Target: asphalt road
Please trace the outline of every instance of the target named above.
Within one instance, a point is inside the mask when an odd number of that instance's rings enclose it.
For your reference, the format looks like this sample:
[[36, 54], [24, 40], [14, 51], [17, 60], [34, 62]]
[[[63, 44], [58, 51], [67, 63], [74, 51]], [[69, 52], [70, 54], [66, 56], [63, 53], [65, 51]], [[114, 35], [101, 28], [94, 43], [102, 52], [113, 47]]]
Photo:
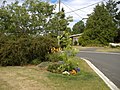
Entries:
[[76, 55], [78, 56], [86, 59], [90, 61], [101, 71], [106, 75], [104, 76], [107, 76], [119, 89], [120, 87], [120, 53], [105, 53], [95, 52], [93, 48], [93, 52], [92, 49], [88, 51], [86, 50], [81, 51]]

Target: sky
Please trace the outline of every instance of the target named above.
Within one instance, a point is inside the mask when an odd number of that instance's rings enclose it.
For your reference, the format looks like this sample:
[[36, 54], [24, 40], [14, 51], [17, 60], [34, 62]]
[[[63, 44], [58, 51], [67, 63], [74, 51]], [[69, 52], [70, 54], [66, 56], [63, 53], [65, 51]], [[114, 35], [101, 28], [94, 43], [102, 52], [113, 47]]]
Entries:
[[[72, 28], [75, 23], [81, 20], [83, 20], [85, 23], [87, 19], [82, 19], [84, 18], [88, 18], [88, 16], [87, 15], [92, 13], [93, 11], [93, 10], [97, 4], [94, 3], [98, 3], [98, 2], [102, 3], [100, 2], [105, 0], [61, 0], [61, 9], [63, 7], [65, 11], [66, 16], [73, 16], [73, 22], [69, 24], [71, 25], [68, 25]], [[59, 7], [58, 2], [58, 0], [51, 0], [51, 3], [55, 3], [57, 6], [56, 11], [59, 11], [58, 5]], [[80, 10], [73, 12], [70, 11], [72, 11], [77, 9], [81, 9], [80, 8], [85, 8]], [[86, 8], [83, 7], [85, 7], [91, 5], [91, 4], [96, 4], [94, 5]], [[70, 13], [67, 12], [72, 12]]]
[[[73, 16], [73, 21], [74, 22], [70, 23], [70, 27], [72, 28], [74, 24], [81, 20], [83, 20], [85, 23], [88, 17], [88, 15], [92, 13], [94, 9], [97, 4], [103, 2], [105, 3], [109, 0], [61, 0], [61, 9], [62, 7], [66, 10], [65, 11], [66, 16]], [[59, 7], [58, 2], [58, 0], [51, 0], [51, 4], [52, 3], [57, 5], [56, 11], [59, 11], [58, 5]], [[76, 9], [80, 9], [80, 10], [73, 12], [70, 11], [78, 10]], [[120, 4], [118, 7], [120, 11]], [[118, 1], [120, 0], [116, 0], [114, 1]], [[67, 13], [70, 12], [72, 13]], [[85, 7], [87, 8], [84, 8]]]
[[[73, 22], [71, 22], [69, 26], [72, 28], [73, 25], [77, 22], [81, 20], [83, 20], [84, 22], [87, 20], [82, 18], [88, 18], [88, 16], [87, 15], [92, 13], [93, 11], [93, 10], [97, 4], [94, 3], [101, 3], [103, 1], [103, 2], [107, 2], [108, 0], [61, 0], [61, 8], [64, 8], [66, 17], [69, 16], [73, 16]], [[45, 1], [49, 1], [50, 4], [56, 4], [57, 8], [56, 6], [56, 12], [60, 11], [59, 10], [59, 9], [58, 5], [59, 7], [58, 1], [60, 0], [42, 0]], [[13, 1], [16, 1], [14, 0], [6, 0], [8, 4], [9, 3]], [[75, 10], [77, 9], [81, 9], [80, 10], [73, 12], [70, 11]], [[21, 3], [25, 0], [19, 0], [20, 4]], [[0, 4], [1, 4], [3, 0], [0, 0]], [[92, 6], [91, 6], [88, 5], [92, 5]], [[89, 7], [88, 7], [86, 6], [90, 6]], [[88, 8], [83, 8], [86, 7]], [[115, 0], [117, 1], [119, 0]], [[93, 5], [91, 4], [95, 4]]]

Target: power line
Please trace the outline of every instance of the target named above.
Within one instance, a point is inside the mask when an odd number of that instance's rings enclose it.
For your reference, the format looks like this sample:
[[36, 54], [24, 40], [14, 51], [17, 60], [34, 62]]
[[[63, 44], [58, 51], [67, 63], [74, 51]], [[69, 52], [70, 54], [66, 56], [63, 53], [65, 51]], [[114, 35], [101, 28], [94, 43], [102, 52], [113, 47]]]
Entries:
[[[64, 4], [65, 4], [69, 7], [72, 7], [69, 5], [68, 4], [64, 2]], [[86, 11], [80, 10], [81, 11], [85, 13], [86, 13]], [[72, 10], [73, 12], [73, 9], [71, 8]], [[62, 0], [61, 2], [63, 3]]]
[[81, 18], [84, 18], [82, 17], [74, 11], [72, 10], [74, 9], [72, 9], [68, 6], [62, 2], [61, 3], [63, 4], [68, 8], [74, 12], [75, 14]]
[[82, 9], [87, 8], [94, 5], [98, 4], [106, 0], [102, 0], [102, 1], [89, 5], [78, 9], [67, 12], [65, 13], [69, 13], [77, 11]]

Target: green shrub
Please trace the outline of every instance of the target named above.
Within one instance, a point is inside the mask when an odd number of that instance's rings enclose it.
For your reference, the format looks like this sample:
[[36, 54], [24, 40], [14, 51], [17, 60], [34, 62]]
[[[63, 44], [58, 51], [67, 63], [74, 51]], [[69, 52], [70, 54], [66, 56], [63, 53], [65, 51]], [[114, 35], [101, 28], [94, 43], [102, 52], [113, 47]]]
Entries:
[[69, 71], [75, 70], [76, 67], [78, 67], [77, 61], [76, 63], [73, 58], [69, 58], [69, 60], [65, 61], [58, 62], [54, 63], [53, 64], [48, 66], [47, 70], [54, 73], [61, 73], [65, 71], [71, 72]]
[[75, 39], [74, 44], [74, 45], [78, 45], [76, 44], [78, 43]]
[[60, 52], [56, 53], [48, 54], [46, 57], [48, 61], [53, 62], [63, 61], [64, 57], [62, 56]]
[[65, 61], [63, 65], [62, 63], [58, 69], [62, 71], [60, 72], [66, 71], [70, 71], [76, 68], [77, 67], [77, 63], [75, 62], [73, 61], [75, 60], [70, 59], [66, 61], [66, 63]]
[[85, 40], [81, 37], [79, 37], [78, 41], [79, 45], [82, 45], [84, 41]]
[[21, 65], [26, 64], [29, 59], [27, 60], [26, 56], [28, 51], [27, 47], [28, 48], [29, 41], [25, 38], [19, 38], [21, 39], [16, 40], [18, 41], [10, 40], [4, 44], [4, 45], [0, 50], [0, 55], [1, 53], [0, 58], [0, 64], [5, 66], [8, 65]]
[[2, 33], [0, 33], [0, 50], [8, 40], [8, 37], [4, 36], [6, 35]]
[[47, 61], [45, 57], [48, 53], [50, 53], [51, 48], [53, 47], [57, 47], [57, 42], [53, 39], [49, 37], [41, 37], [43, 36], [35, 37], [26, 36], [22, 36], [20, 37], [15, 39], [11, 39], [5, 42], [0, 49], [0, 65], [4, 66], [11, 65], [25, 65], [31, 63], [34, 59], [38, 58], [37, 59], [42, 61], [39, 62], [43, 61]]
[[47, 70], [54, 73], [59, 73], [58, 67], [60, 67], [60, 65], [55, 63], [53, 64], [48, 66]]
[[31, 64], [36, 65], [37, 65], [41, 63], [41, 60], [37, 59], [35, 59], [31, 61]]
[[83, 36], [81, 37], [80, 37], [78, 41], [79, 43], [79, 45], [84, 46], [104, 46], [109, 44], [105, 41], [101, 41], [98, 39], [91, 40], [87, 38], [89, 37], [85, 37]]

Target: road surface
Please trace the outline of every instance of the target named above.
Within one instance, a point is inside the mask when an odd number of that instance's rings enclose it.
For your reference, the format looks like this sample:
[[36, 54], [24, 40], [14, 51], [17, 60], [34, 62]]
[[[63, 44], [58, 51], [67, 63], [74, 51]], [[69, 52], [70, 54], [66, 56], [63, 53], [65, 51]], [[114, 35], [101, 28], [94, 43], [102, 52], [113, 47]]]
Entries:
[[97, 52], [93, 51], [96, 49], [91, 50], [93, 49], [87, 49], [89, 50], [84, 50], [79, 52], [77, 55], [78, 56], [86, 59], [90, 61], [101, 71], [119, 88], [120, 88], [120, 53], [105, 53]]

